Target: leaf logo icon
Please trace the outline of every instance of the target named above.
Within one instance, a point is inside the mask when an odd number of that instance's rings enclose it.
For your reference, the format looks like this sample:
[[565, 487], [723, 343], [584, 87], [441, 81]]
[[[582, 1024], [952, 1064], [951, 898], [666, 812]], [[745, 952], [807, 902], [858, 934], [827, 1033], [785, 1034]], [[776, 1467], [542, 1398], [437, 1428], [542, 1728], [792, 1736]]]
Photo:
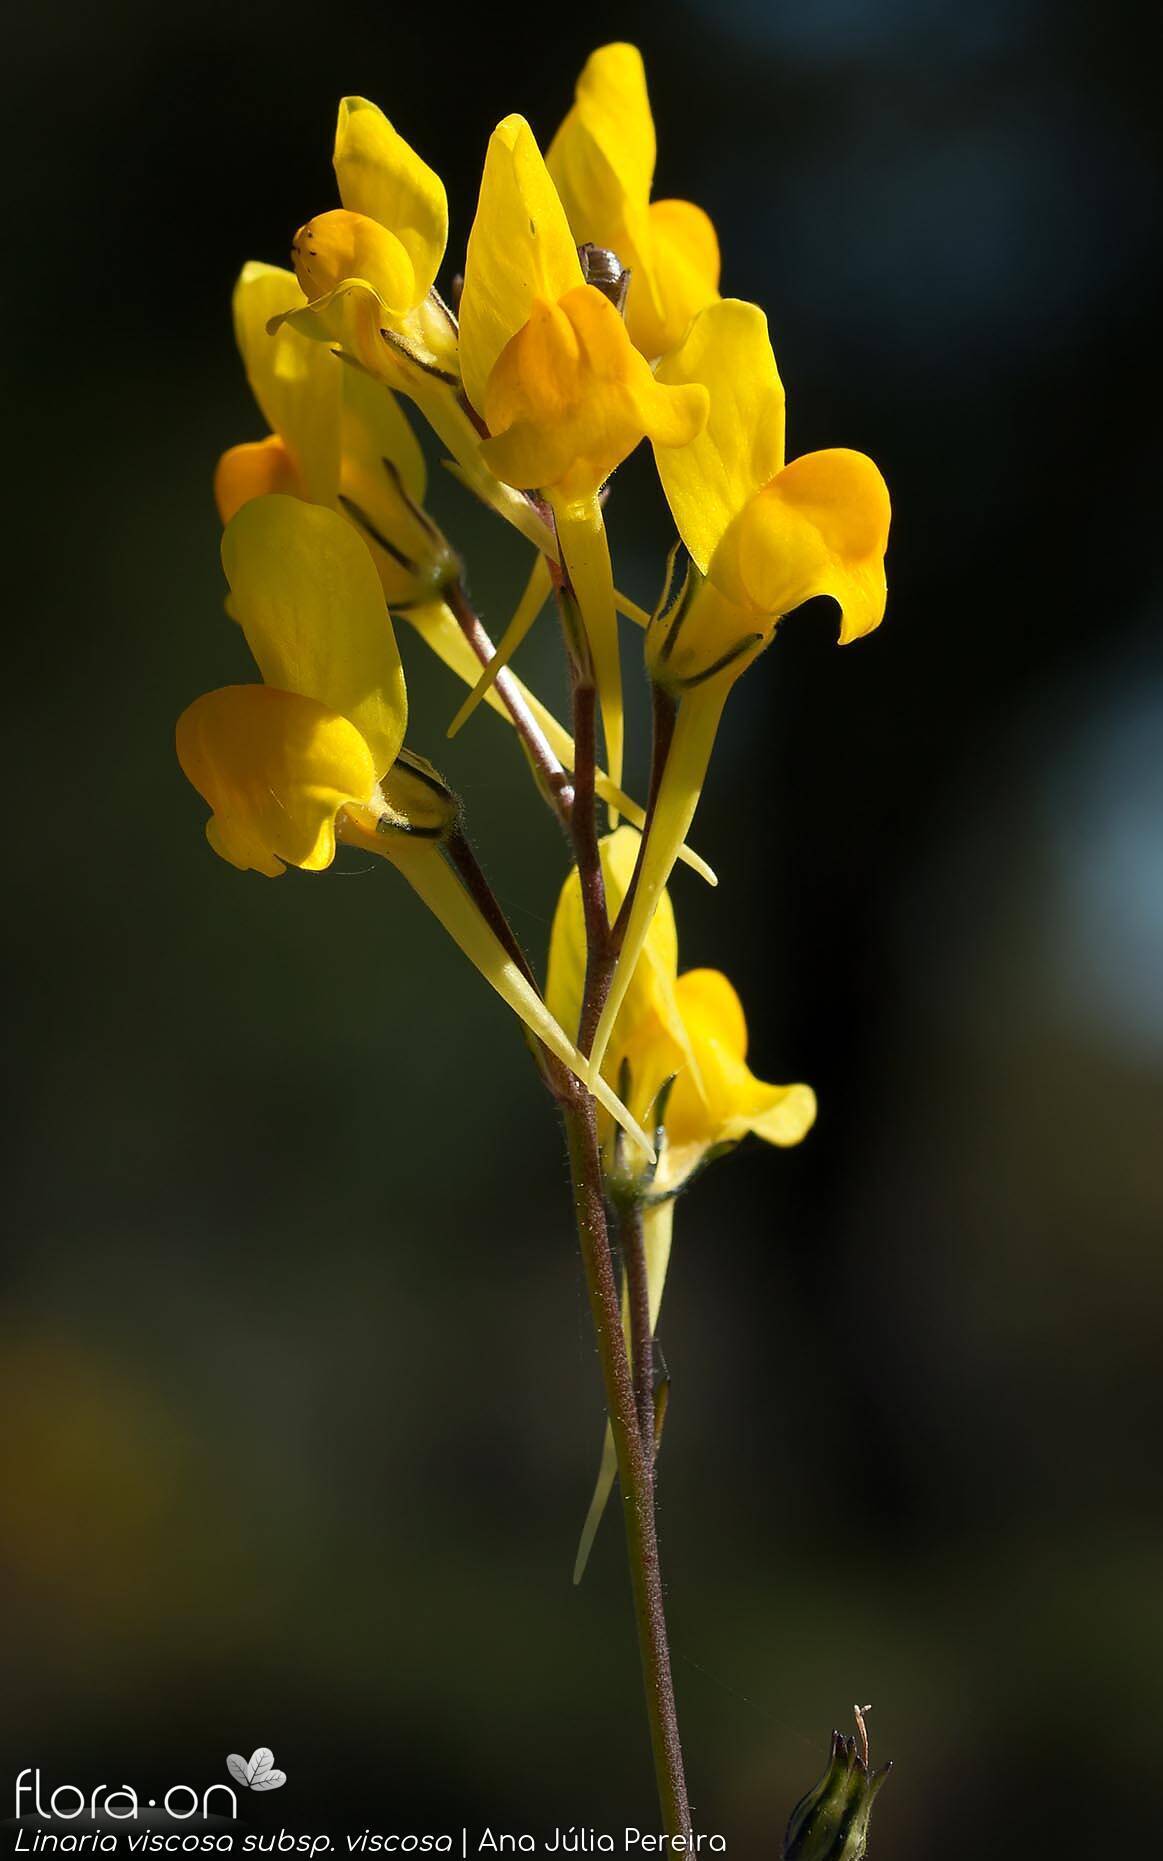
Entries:
[[273, 1751], [266, 1747], [258, 1747], [248, 1761], [238, 1754], [230, 1754], [226, 1760], [228, 1772], [239, 1785], [258, 1791], [265, 1791], [280, 1788], [286, 1781], [286, 1773], [274, 1767]]

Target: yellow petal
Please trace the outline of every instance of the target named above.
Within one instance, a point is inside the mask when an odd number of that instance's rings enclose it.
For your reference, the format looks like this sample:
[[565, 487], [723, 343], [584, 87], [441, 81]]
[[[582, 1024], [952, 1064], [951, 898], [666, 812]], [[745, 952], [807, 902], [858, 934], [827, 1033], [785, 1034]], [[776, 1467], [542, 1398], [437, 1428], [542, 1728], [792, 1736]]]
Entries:
[[576, 867], [571, 867], [561, 889], [551, 928], [545, 990], [547, 1004], [562, 1027], [576, 1035], [579, 1025], [586, 966], [586, 941], [579, 879]]
[[[656, 137], [641, 53], [630, 43], [616, 42], [601, 47], [590, 56], [577, 82], [574, 106], [551, 145], [547, 163], [569, 212], [578, 240], [596, 239], [600, 244], [618, 220], [627, 200], [645, 208], [652, 188], [656, 156]], [[594, 164], [595, 151], [604, 159], [601, 169]], [[583, 227], [573, 224], [575, 210]]]
[[696, 383], [675, 387], [660, 384], [632, 344], [616, 308], [594, 286], [580, 286], [555, 303], [540, 300], [500, 356], [486, 386], [484, 415], [493, 437], [483, 446], [484, 458], [498, 476], [517, 486], [551, 488], [567, 499], [590, 497], [645, 435], [668, 447], [686, 444], [699, 432], [707, 414], [707, 391]]
[[373, 219], [396, 236], [410, 257], [413, 273], [412, 305], [419, 302], [433, 285], [446, 249], [448, 229], [447, 197], [443, 183], [403, 139], [379, 108], [361, 97], [344, 97], [339, 108], [333, 163], [344, 208]]
[[695, 313], [718, 296], [719, 247], [711, 221], [700, 209], [680, 200], [649, 204], [655, 161], [655, 135], [641, 56], [633, 45], [613, 44], [603, 47], [589, 59], [577, 86], [576, 101], [552, 143], [547, 160], [576, 238], [614, 251], [631, 274], [625, 310], [627, 328], [635, 345], [648, 358], [664, 354], [680, 343]]
[[666, 199], [653, 202], [650, 209], [651, 222], [660, 264], [680, 270], [687, 276], [681, 291], [700, 295], [701, 301], [691, 310], [690, 315], [716, 300], [721, 264], [718, 236], [711, 218], [700, 206], [682, 199]]
[[766, 318], [757, 306], [727, 298], [701, 311], [681, 346], [658, 365], [657, 378], [662, 383], [700, 383], [709, 391], [710, 409], [704, 429], [682, 448], [656, 444], [656, 458], [663, 487], [681, 538], [700, 569], [706, 572], [726, 531], [754, 494], [782, 468], [784, 445], [784, 395], [768, 336]]
[[569, 223], [528, 124], [519, 116], [509, 116], [495, 130], [489, 144], [475, 221], [469, 238], [460, 311], [460, 361], [465, 388], [472, 405], [484, 416], [488, 378], [507, 343], [526, 323], [538, 298], [551, 304], [582, 283], [582, 273]]
[[800, 1083], [788, 1086], [770, 1085], [756, 1078], [746, 1064], [747, 1032], [743, 1009], [736, 992], [726, 977], [713, 969], [687, 972], [677, 980], [676, 999], [701, 1071], [698, 1084], [681, 1072], [677, 1077], [667, 1106], [667, 1140], [678, 1150], [704, 1150], [715, 1144], [735, 1142], [750, 1132], [782, 1147], [800, 1142], [815, 1121], [816, 1101], [810, 1088]]
[[569, 1039], [544, 1002], [510, 958], [434, 842], [409, 838], [406, 834], [381, 834], [376, 848], [398, 868], [475, 967], [539, 1040], [584, 1084], [649, 1157], [654, 1155], [652, 1143], [604, 1081], [592, 1075], [589, 1064]]
[[346, 281], [362, 281], [372, 288], [393, 317], [404, 316], [425, 293], [417, 292], [415, 271], [410, 254], [401, 240], [377, 220], [343, 209], [335, 209], [313, 218], [299, 229], [291, 248], [296, 277], [309, 302], [326, 298]]
[[[653, 1128], [657, 1125], [660, 1094], [670, 1081], [683, 1081], [697, 1100], [702, 1087], [699, 1056], [680, 1013], [674, 982], [669, 984], [667, 1001], [655, 1011], [631, 1019], [625, 1002], [618, 1016], [602, 1067], [606, 1077], [617, 1079], [630, 1106], [643, 1123]], [[673, 1169], [674, 1151], [669, 1110], [666, 1117], [667, 1140], [655, 1186], [661, 1190], [679, 1179]], [[633, 985], [628, 1000], [634, 999]]]
[[[489, 376], [482, 410], [492, 436], [485, 456], [511, 481], [532, 484], [555, 483], [577, 446], [565, 423], [577, 421], [593, 379], [574, 315], [570, 315], [574, 298], [586, 304], [586, 287], [579, 287], [562, 301], [539, 299], [531, 305], [529, 317], [507, 343]], [[556, 445], [552, 464], [519, 463], [512, 451], [514, 431], [526, 430], [528, 444]], [[508, 446], [497, 443], [502, 436], [510, 436]]]
[[363, 472], [388, 461], [412, 499], [422, 504], [427, 490], [427, 472], [422, 448], [398, 399], [388, 386], [355, 367], [341, 366], [343, 375], [342, 420], [344, 467], [354, 462]]
[[329, 350], [335, 348], [377, 378], [400, 374], [392, 352], [381, 334], [388, 313], [380, 294], [366, 280], [355, 278], [342, 281], [333, 289], [299, 309], [286, 312], [271, 321], [271, 332], [287, 327]]
[[717, 300], [721, 258], [717, 235], [710, 217], [695, 204], [678, 199], [654, 202], [649, 210], [653, 302], [636, 275], [631, 280], [625, 307], [627, 328], [636, 346], [648, 357], [664, 356], [681, 343], [697, 313]]
[[547, 159], [576, 239], [613, 251], [630, 274], [626, 324], [633, 334], [630, 301], [649, 328], [664, 314], [656, 273], [649, 204], [656, 154], [655, 134], [642, 57], [633, 45], [616, 43], [600, 48], [588, 61], [577, 84], [575, 103], [554, 140]]
[[882, 476], [872, 461], [860, 453], [839, 449], [801, 456], [785, 468], [749, 503], [730, 539], [732, 564], [748, 597], [761, 611], [780, 616], [814, 595], [830, 595], [841, 607], [841, 642], [848, 642], [874, 629], [884, 617], [886, 594], [884, 559], [890, 522], [889, 495]]
[[630, 988], [669, 877], [696, 810], [721, 715], [731, 680], [721, 676], [684, 694], [678, 704], [673, 735], [651, 817], [639, 877], [622, 949], [592, 1048], [592, 1061], [601, 1066], [620, 1010]]
[[[663, 999], [668, 997], [678, 972], [678, 949], [677, 926], [669, 894], [664, 891], [653, 919], [643, 955], [644, 974], [640, 981], [643, 1009], [656, 1010]], [[599, 848], [605, 886], [608, 914], [612, 924], [621, 911], [632, 882], [641, 846], [641, 834], [627, 824], [602, 837]]]
[[355, 484], [345, 468], [345, 486], [340, 505], [366, 545], [377, 570], [385, 600], [399, 611], [418, 600], [430, 598], [442, 583], [452, 551], [436, 529], [429, 530], [420, 514], [395, 496], [396, 487], [390, 479]]
[[586, 63], [576, 88], [575, 103], [553, 140], [546, 163], [563, 202], [575, 240], [614, 250], [633, 275], [649, 300], [653, 287], [650, 264], [648, 206], [656, 155], [655, 134], [641, 55], [633, 45], [618, 42], [598, 49]]
[[[278, 436], [262, 444], [271, 450], [236, 448], [221, 461], [215, 486], [224, 523], [250, 497], [273, 492], [301, 495], [316, 503], [334, 504], [340, 494], [367, 518], [363, 533], [374, 555], [388, 601], [414, 600], [426, 585], [437, 585], [451, 558], [448, 546], [431, 521], [411, 509], [409, 500], [421, 505], [427, 485], [423, 454], [399, 401], [384, 382], [333, 354], [330, 344], [312, 340], [286, 318], [302, 311], [305, 300], [293, 273], [253, 263], [244, 268], [234, 294], [235, 325], [248, 376], [262, 411]], [[285, 462], [280, 469], [274, 450], [281, 445]]]
[[695, 1039], [714, 1038], [734, 1059], [745, 1060], [748, 1047], [748, 1031], [742, 1003], [734, 987], [722, 972], [704, 968], [685, 972], [677, 981], [677, 993], [681, 1010]]
[[431, 598], [458, 569], [454, 552], [436, 523], [423, 508], [426, 474], [424, 458], [402, 405], [386, 384], [355, 366], [345, 366], [342, 470], [339, 502], [370, 548], [389, 607]]
[[310, 698], [260, 685], [226, 687], [197, 699], [179, 718], [176, 734], [177, 753], [183, 772], [213, 810], [206, 834], [216, 852], [237, 867], [277, 877], [286, 862], [314, 871], [329, 866], [334, 856], [336, 815], [348, 802], [374, 806], [377, 772], [368, 746], [353, 723]]
[[298, 474], [281, 438], [273, 433], [264, 440], [240, 444], [227, 450], [219, 459], [214, 475], [214, 495], [220, 519], [224, 525], [246, 503], [257, 497], [277, 493], [296, 496], [302, 491]]
[[663, 383], [643, 360], [638, 367], [638, 357], [632, 369], [629, 388], [642, 434], [657, 447], [680, 449], [695, 441], [704, 429], [709, 413], [709, 396], [703, 385], [694, 382], [677, 388]]
[[[272, 335], [267, 327], [273, 320], [302, 308], [306, 300], [292, 271], [251, 261], [244, 266], [234, 289], [232, 304], [235, 336], [253, 395], [270, 429], [281, 439], [294, 466], [301, 494], [316, 503], [333, 503], [339, 483], [342, 368], [328, 350], [307, 340], [298, 330], [283, 322]], [[288, 489], [271, 484], [270, 490]]]
[[745, 1113], [748, 1131], [762, 1140], [781, 1147], [791, 1146], [801, 1142], [815, 1122], [817, 1110], [816, 1095], [805, 1083], [786, 1086], [769, 1086], [753, 1079], [752, 1095]]
[[651, 1108], [665, 1082], [672, 1081], [665, 1112], [666, 1140], [655, 1181], [655, 1189], [672, 1192], [681, 1186], [714, 1148], [734, 1145], [751, 1132], [778, 1146], [799, 1143], [814, 1121], [816, 1106], [812, 1089], [801, 1084], [776, 1085], [757, 1079], [746, 1064], [746, 1028], [739, 999], [725, 976], [704, 969], [681, 976], [671, 990], [671, 1020], [657, 1013], [641, 1015], [625, 1043], [622, 1038], [625, 1009], [619, 1018], [607, 1057], [607, 1074], [617, 1065], [627, 1103], [643, 1123], [651, 1123]]
[[313, 699], [352, 720], [370, 749], [377, 776], [386, 773], [403, 741], [407, 712], [406, 692], [399, 655], [374, 562], [353, 527], [336, 512], [275, 495], [246, 504], [231, 521], [223, 536], [222, 559], [231, 590], [231, 605], [267, 684]]

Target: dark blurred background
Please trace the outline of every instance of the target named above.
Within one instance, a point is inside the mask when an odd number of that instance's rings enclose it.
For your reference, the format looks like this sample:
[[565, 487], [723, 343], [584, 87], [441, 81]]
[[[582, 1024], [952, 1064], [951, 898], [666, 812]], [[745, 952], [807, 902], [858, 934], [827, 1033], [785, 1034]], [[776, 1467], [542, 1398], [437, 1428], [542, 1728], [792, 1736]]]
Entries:
[[[229, 289], [244, 258], [282, 261], [298, 221], [335, 202], [328, 159], [337, 97], [370, 94], [447, 179], [461, 253], [489, 128], [516, 108], [549, 140], [589, 49], [628, 36], [646, 52], [661, 143], [657, 191], [702, 201], [721, 229], [725, 289], [766, 304], [788, 393], [791, 451], [851, 444], [879, 460], [895, 497], [888, 619], [876, 636], [840, 652], [825, 603], [800, 611], [737, 691], [694, 835], [722, 881], [675, 880], [685, 963], [726, 967], [747, 1003], [756, 1071], [817, 1086], [820, 1124], [798, 1152], [744, 1148], [683, 1202], [662, 1335], [675, 1386], [662, 1467], [661, 1531], [692, 1792], [701, 1826], [724, 1830], [737, 1857], [774, 1857], [789, 1806], [821, 1769], [829, 1729], [870, 1698], [874, 1756], [897, 1759], [872, 1840], [891, 1861], [1146, 1852], [1161, 1661], [1158, 1344], [1163, 1313], [1163, 790], [1154, 239], [1160, 168], [1157, 79], [1133, 0], [689, 0], [556, 11], [122, 1], [24, 11], [6, 27], [9, 723], [18, 803], [9, 822], [12, 1099], [0, 1375], [4, 1685], [0, 1817], [25, 1763], [53, 1782], [209, 1783], [230, 1751], [272, 1744], [289, 1787], [242, 1809], [255, 1829], [655, 1824], [620, 1534], [609, 1519], [582, 1589], [568, 1579], [600, 1441], [602, 1408], [554, 1121], [507, 1018], [388, 868], [348, 854], [328, 877], [244, 878], [213, 858], [171, 749], [174, 716], [199, 691], [250, 674], [223, 605], [209, 476], [219, 448], [261, 431], [230, 343]], [[442, 737], [458, 693], [405, 629], [416, 746], [465, 790], [482, 851], [522, 934], [541, 953], [565, 860], [504, 729], [484, 712], [452, 747]], [[526, 553], [434, 467], [432, 503], [469, 555], [476, 597], [499, 628], [521, 584]], [[649, 604], [671, 535], [646, 457], [620, 473], [610, 516], [624, 584]], [[519, 662], [534, 684], [560, 696], [557, 644], [547, 618]]]

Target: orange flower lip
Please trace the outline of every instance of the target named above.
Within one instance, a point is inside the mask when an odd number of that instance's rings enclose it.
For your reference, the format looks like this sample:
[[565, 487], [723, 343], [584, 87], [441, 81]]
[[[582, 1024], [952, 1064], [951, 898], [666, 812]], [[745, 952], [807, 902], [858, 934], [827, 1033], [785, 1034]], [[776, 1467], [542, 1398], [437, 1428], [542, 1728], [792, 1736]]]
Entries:
[[486, 456], [499, 476], [518, 486], [560, 486], [566, 496], [593, 494], [644, 436], [661, 445], [684, 446], [697, 434], [706, 418], [707, 394], [695, 386], [670, 387], [660, 383], [629, 339], [617, 309], [596, 286], [579, 284], [554, 303], [535, 298], [528, 318], [503, 349], [490, 374], [485, 393], [485, 418], [494, 437], [486, 446]]

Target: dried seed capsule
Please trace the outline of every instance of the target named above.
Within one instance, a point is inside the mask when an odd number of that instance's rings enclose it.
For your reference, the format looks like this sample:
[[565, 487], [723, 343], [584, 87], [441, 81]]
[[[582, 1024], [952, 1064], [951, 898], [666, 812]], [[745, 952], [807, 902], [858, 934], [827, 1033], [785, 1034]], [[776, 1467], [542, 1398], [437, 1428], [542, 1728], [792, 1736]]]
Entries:
[[862, 1861], [867, 1851], [868, 1830], [872, 1804], [892, 1766], [889, 1762], [872, 1772], [868, 1767], [866, 1743], [862, 1737], [863, 1756], [855, 1738], [833, 1731], [830, 1760], [823, 1776], [793, 1810], [781, 1850], [782, 1861]]

